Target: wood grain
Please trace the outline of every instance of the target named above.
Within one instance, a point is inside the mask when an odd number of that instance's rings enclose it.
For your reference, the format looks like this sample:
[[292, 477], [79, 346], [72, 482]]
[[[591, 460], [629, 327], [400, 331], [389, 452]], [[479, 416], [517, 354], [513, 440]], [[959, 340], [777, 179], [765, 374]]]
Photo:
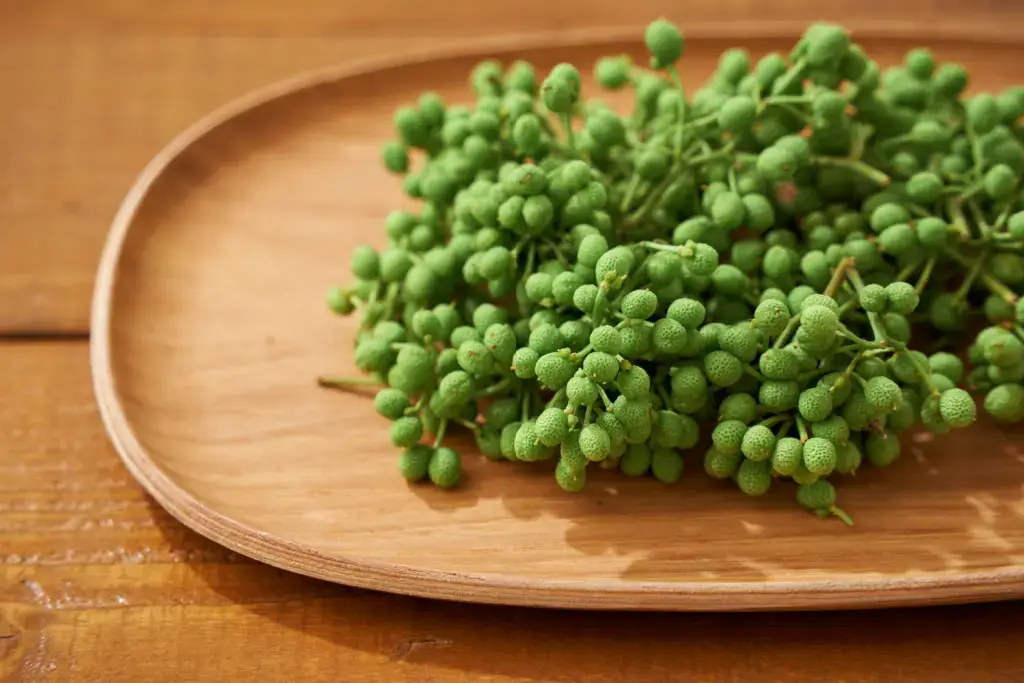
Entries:
[[[311, 75], [267, 100], [260, 94], [200, 124], [147, 170], [117, 221], [100, 269], [93, 330], [96, 390], [112, 435], [130, 470], [177, 518], [221, 543], [272, 564], [348, 584], [431, 597], [509, 604], [628, 609], [775, 609], [983, 600], [1024, 595], [1024, 457], [1015, 445], [1021, 432], [981, 424], [934, 442], [910, 439], [900, 466], [843, 482], [841, 504], [858, 518], [854, 530], [797, 511], [792, 490], [779, 487], [767, 501], [745, 499], [699, 474], [699, 450], [690, 453], [688, 481], [677, 488], [603, 473], [578, 497], [559, 493], [547, 465], [529, 466], [488, 463], [468, 449], [468, 484], [455, 492], [400, 484], [385, 427], [365, 396], [339, 396], [318, 390], [311, 378], [340, 366], [349, 369], [354, 320], [338, 323], [323, 311], [322, 297], [355, 244], [384, 241], [380, 223], [400, 197], [398, 182], [372, 167], [392, 109], [416, 84], [455, 97], [474, 58], [455, 56], [370, 73]], [[967, 61], [979, 71], [978, 88], [1014, 76], [996, 71], [996, 64], [1018, 64], [1024, 47], [947, 41], [934, 44], [942, 58]], [[561, 60], [590, 64], [598, 54], [629, 50], [630, 44], [604, 43], [515, 51], [543, 68]], [[691, 39], [684, 79], [710, 70], [726, 42]], [[865, 49], [884, 60], [898, 58], [907, 44], [864, 39]], [[756, 54], [778, 45], [767, 41], [745, 41]], [[985, 453], [984, 467], [967, 454]]]
[[88, 327], [88, 302], [100, 247], [115, 210], [139, 171], [177, 132], [212, 109], [256, 87], [308, 69], [356, 59], [385, 56], [488, 36], [577, 31], [595, 27], [640, 26], [662, 13], [695, 31], [711, 22], [725, 28], [755, 22], [765, 27], [821, 19], [843, 20], [855, 29], [883, 24], [899, 32], [1019, 33], [1024, 23], [1024, 4], [999, 0], [982, 0], [966, 3], [949, 0], [836, 0], [827, 4], [808, 0], [779, 0], [768, 5], [752, 0], [690, 0], [684, 9], [670, 0], [637, 0], [627, 3], [531, 0], [503, 3], [456, 0], [434, 3], [388, 0], [366, 3], [319, 0], [239, 0], [130, 3], [117, 0], [5, 0], [0, 25], [0, 82], [7, 102], [18, 104], [0, 109], [0, 146], [4, 151], [0, 181], [0, 332], [84, 334]]
[[0, 565], [0, 680], [123, 683], [177, 681], [208, 683], [255, 678], [270, 682], [334, 683], [338, 681], [416, 683], [629, 681], [633, 683], [694, 682], [1015, 683], [1024, 667], [1022, 603], [838, 613], [692, 614], [589, 613], [474, 606], [415, 599], [350, 589], [283, 572], [226, 551], [183, 528], [139, 490], [109, 446], [90, 395], [88, 352], [83, 342], [0, 343], [0, 373], [9, 379], [0, 389]]

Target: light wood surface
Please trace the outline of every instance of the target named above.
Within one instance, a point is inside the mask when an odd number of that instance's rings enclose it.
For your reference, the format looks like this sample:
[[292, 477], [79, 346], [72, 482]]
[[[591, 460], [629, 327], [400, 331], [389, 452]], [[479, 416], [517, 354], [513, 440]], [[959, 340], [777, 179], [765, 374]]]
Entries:
[[[346, 589], [252, 563], [186, 530], [141, 492], [117, 458], [100, 425], [90, 391], [87, 345], [43, 340], [26, 343], [0, 342], [0, 566], [0, 681], [221, 681], [225, 680], [302, 681], [668, 681], [1017, 682], [1024, 667], [1022, 603], [845, 613], [787, 614], [594, 614], [459, 605]], [[0, 114], [0, 332], [9, 335], [83, 335], [88, 327], [88, 304], [101, 245], [118, 204], [143, 166], [178, 132], [206, 113], [247, 91], [306, 69], [453, 43], [477, 36], [640, 24], [658, 12], [683, 21], [797, 21], [832, 17], [859, 27], [879, 21], [905, 29], [1021, 32], [1024, 4], [1004, 1], [779, 0], [768, 5], [747, 0], [636, 0], [627, 4], [532, 0], [510, 3], [306, 0], [180, 0], [162, 3], [109, 0], [8, 0], [0, 5], [0, 76], [6, 104]]]
[[[909, 437], [903, 462], [890, 470], [867, 473], [841, 485], [841, 505], [858, 520], [853, 530], [797, 510], [793, 488], [781, 486], [766, 500], [750, 500], [700, 473], [700, 450], [691, 451], [684, 484], [672, 487], [605, 472], [579, 496], [563, 495], [554, 483], [549, 462], [534, 467], [490, 463], [467, 448], [467, 483], [454, 492], [404, 484], [395, 472], [396, 453], [367, 396], [324, 392], [311, 380], [323, 371], [350, 371], [354, 319], [338, 322], [324, 311], [323, 292], [342, 277], [351, 247], [365, 241], [383, 244], [382, 220], [400, 199], [400, 185], [375, 163], [393, 108], [421, 89], [435, 90], [454, 102], [465, 96], [465, 75], [480, 56], [442, 58], [353, 75], [318, 74], [253, 97], [197, 125], [146, 170], [117, 219], [101, 265], [93, 319], [95, 381], [102, 411], [129, 469], [164, 506], [190, 527], [243, 553], [285, 568], [347, 584], [417, 595], [479, 602], [588, 608], [733, 610], [970, 601], [1024, 596], [1024, 452], [1015, 447], [1021, 433], [982, 424], [934, 442]], [[1019, 63], [1024, 47], [935, 41], [941, 58], [966, 61], [980, 73], [975, 87], [990, 87], [1015, 76], [992, 69], [998, 62]], [[559, 61], [590, 65], [597, 55], [629, 51], [630, 43], [531, 49], [520, 46], [510, 54], [546, 68]], [[683, 80], [704, 76], [730, 41], [690, 39]], [[866, 50], [885, 62], [897, 60], [908, 44], [860, 37]], [[757, 55], [787, 43], [746, 40]]]
[[805, 683], [1017, 683], [1024, 668], [1024, 627], [1020, 603], [846, 612], [734, 614], [597, 613], [480, 606], [416, 599], [346, 588], [280, 571], [231, 553], [185, 529], [145, 495], [127, 473], [105, 436], [89, 388], [89, 361], [86, 343], [56, 341], [0, 344], [0, 373], [15, 380], [0, 384], [0, 622], [0, 681], [51, 681], [57, 683], [219, 682], [251, 679], [287, 683], [387, 682], [594, 683], [736, 682]]
[[141, 168], [179, 131], [214, 108], [252, 89], [302, 71], [357, 59], [384, 57], [492, 36], [553, 32], [561, 35], [594, 27], [640, 27], [660, 13], [695, 31], [712, 23], [727, 31], [756, 24], [762, 30], [820, 19], [842, 20], [855, 29], [883, 25], [897, 32], [1019, 35], [1024, 23], [1024, 4], [1005, 0], [953, 2], [946, 0], [836, 0], [826, 3], [809, 0], [690, 0], [683, 5], [669, 0], [634, 0], [628, 3], [534, 0], [512, 2], [377, 0], [367, 3], [332, 0], [177, 0], [173, 2], [125, 2], [121, 0], [6, 0], [0, 4], [0, 77], [7, 106], [0, 108], [0, 291], [0, 332], [84, 334], [88, 326], [88, 303], [100, 247], [116, 208]]

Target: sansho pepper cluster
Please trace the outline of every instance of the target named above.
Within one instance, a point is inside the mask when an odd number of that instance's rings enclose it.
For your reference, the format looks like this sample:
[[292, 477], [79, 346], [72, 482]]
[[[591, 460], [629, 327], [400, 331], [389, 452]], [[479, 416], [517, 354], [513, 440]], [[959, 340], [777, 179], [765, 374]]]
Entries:
[[[374, 408], [389, 421], [402, 477], [451, 488], [461, 477], [460, 455], [442, 444], [453, 428], [469, 429], [483, 454], [494, 461], [550, 461], [559, 487], [580, 492], [593, 466], [672, 484], [683, 475], [683, 453], [698, 446], [702, 425], [712, 425], [702, 469], [756, 497], [787, 478], [795, 483], [798, 504], [820, 515], [850, 519], [836, 505], [835, 479], [863, 465], [888, 466], [900, 456], [899, 434], [918, 425], [938, 435], [976, 420], [975, 391], [989, 414], [1006, 423], [1024, 419], [1024, 199], [1023, 88], [965, 96], [969, 74], [957, 63], [938, 64], [928, 49], [911, 50], [902, 65], [882, 71], [840, 25], [812, 24], [789, 54], [769, 53], [755, 62], [742, 48], [725, 51], [710, 79], [688, 97], [677, 72], [685, 41], [675, 25], [660, 19], [647, 27], [648, 68], [622, 56], [604, 57], [593, 66], [596, 82], [609, 90], [630, 89], [636, 98], [628, 115], [582, 97], [580, 72], [565, 62], [540, 75], [529, 63], [480, 62], [469, 77], [476, 104], [452, 107], [430, 92], [395, 112], [396, 139], [383, 148], [383, 163], [420, 203], [418, 211], [394, 211], [386, 219], [387, 248], [357, 247], [351, 258], [352, 284], [331, 290], [328, 304], [339, 315], [360, 314], [354, 361], [366, 379], [320, 378], [322, 386], [381, 385]], [[975, 318], [988, 321], [967, 352], [970, 370], [955, 353]], [[929, 348], [911, 345], [911, 328], [927, 326]]]

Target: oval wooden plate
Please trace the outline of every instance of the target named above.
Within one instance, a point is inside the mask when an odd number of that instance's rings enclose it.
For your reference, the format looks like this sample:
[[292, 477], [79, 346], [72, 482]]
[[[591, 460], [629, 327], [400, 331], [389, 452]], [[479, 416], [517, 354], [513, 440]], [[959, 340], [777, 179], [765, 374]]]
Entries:
[[[737, 610], [857, 607], [986, 600], [1024, 596], [1024, 448], [1018, 448], [1019, 435], [985, 423], [934, 442], [907, 438], [903, 459], [887, 471], [865, 470], [840, 485], [841, 505], [857, 519], [853, 529], [798, 510], [789, 485], [755, 501], [701, 473], [699, 453], [689, 453], [684, 481], [672, 487], [598, 471], [585, 493], [569, 496], [558, 489], [548, 468], [492, 463], [465, 447], [466, 482], [454, 492], [404, 484], [396, 472], [396, 454], [368, 396], [322, 391], [313, 380], [320, 373], [351, 371], [352, 321], [339, 321], [324, 308], [324, 291], [346, 279], [348, 252], [360, 242], [383, 244], [383, 219], [403, 202], [399, 183], [379, 167], [379, 144], [390, 136], [392, 111], [428, 88], [455, 102], [467, 99], [466, 73], [481, 56], [530, 59], [543, 69], [565, 60], [588, 67], [601, 53], [639, 51], [635, 31], [627, 39], [587, 37], [437, 56], [430, 59], [313, 73], [255, 94], [198, 123], [152, 162], [128, 197], [114, 224], [100, 267], [94, 303], [92, 358], [96, 393], [109, 433], [130, 471], [157, 500], [187, 526], [235, 550], [279, 567], [353, 586], [462, 601], [579, 608], [686, 610]], [[966, 62], [981, 89], [1023, 80], [1024, 48], [1004, 42], [929, 38], [939, 57]], [[690, 34], [683, 70], [689, 84], [707, 75], [722, 49], [741, 43], [756, 54], [791, 46], [795, 31], [767, 38], [745, 27], [743, 39]], [[911, 44], [875, 33], [857, 36], [873, 56], [894, 63]]]

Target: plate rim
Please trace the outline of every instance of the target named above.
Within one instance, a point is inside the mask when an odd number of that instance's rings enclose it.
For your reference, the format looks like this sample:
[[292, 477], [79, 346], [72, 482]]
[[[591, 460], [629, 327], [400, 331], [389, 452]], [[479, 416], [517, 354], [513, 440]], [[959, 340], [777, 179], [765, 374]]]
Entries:
[[[469, 574], [325, 554], [316, 549], [251, 527], [209, 507], [171, 479], [151, 457], [133, 431], [117, 391], [111, 356], [112, 302], [122, 250], [137, 212], [151, 189], [174, 160], [213, 131], [249, 111], [303, 91], [378, 72], [407, 67], [424, 61], [509, 55], [517, 50], [559, 49], [641, 41], [636, 26], [496, 36], [381, 57], [366, 58], [301, 72], [245, 93], [208, 113], [179, 133], [144, 167], [118, 208], [104, 244], [95, 278], [90, 316], [90, 362], [94, 395], [107, 436], [132, 477], [175, 519], [197, 533], [244, 556], [287, 571], [353, 587], [426, 598], [483, 604], [597, 610], [681, 611], [736, 611], [858, 609], [920, 604], [949, 604], [1011, 599], [1024, 596], [1024, 568], [968, 572], [937, 572], [922, 576], [798, 580], [770, 583], [762, 581], [558, 581]], [[698, 40], [794, 38], [808, 22], [750, 22], [704, 23], [686, 29], [687, 37]], [[927, 38], [974, 43], [1017, 45], [1021, 42], [1013, 30], [963, 26], [927, 28]], [[900, 37], [925, 39], [920, 25], [900, 22], [848, 23], [857, 36], [872, 38]]]

